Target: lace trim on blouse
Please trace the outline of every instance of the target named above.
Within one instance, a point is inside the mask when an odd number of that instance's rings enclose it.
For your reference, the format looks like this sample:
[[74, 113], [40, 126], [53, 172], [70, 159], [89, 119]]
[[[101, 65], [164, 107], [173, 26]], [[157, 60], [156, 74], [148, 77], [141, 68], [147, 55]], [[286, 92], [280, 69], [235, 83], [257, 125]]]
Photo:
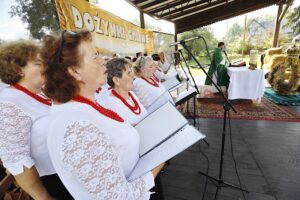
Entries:
[[125, 177], [121, 167], [118, 155], [107, 136], [99, 130], [96, 126], [89, 122], [83, 121], [77, 121], [67, 127], [62, 148], [62, 161], [71, 172], [75, 175], [78, 180], [86, 189], [93, 199], [100, 199], [129, 200], [140, 199], [145, 196], [148, 192], [146, 187], [146, 183], [143, 177], [132, 182], [128, 182]]
[[12, 175], [18, 175], [24, 171], [23, 167], [25, 166], [29, 168], [34, 165], [34, 161], [31, 156], [30, 145], [30, 137], [32, 122], [31, 118], [15, 105], [10, 103], [6, 103], [0, 102], [0, 157], [4, 165]]

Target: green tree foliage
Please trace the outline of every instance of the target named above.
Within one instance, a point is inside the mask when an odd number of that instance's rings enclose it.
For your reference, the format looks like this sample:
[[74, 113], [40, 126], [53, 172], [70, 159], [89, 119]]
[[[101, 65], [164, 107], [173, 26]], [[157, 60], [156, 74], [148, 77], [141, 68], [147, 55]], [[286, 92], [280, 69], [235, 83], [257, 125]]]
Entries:
[[242, 38], [243, 34], [243, 27], [237, 23], [234, 23], [229, 29], [226, 33], [223, 42], [224, 40], [226, 47], [226, 51], [229, 53], [229, 57], [232, 58], [232, 55], [235, 60], [238, 56], [234, 54], [241, 54], [242, 52], [243, 42]]
[[[211, 27], [201, 27], [203, 28], [199, 28], [186, 32], [185, 32], [179, 35], [179, 40], [183, 40], [194, 37], [199, 36], [203, 36], [205, 39], [207, 43], [208, 49], [210, 51], [210, 55], [212, 55], [213, 50], [217, 47], [217, 44], [218, 42], [213, 33], [213, 31]], [[205, 44], [203, 40], [201, 39], [197, 39], [192, 41], [186, 43], [186, 44], [191, 51], [195, 56], [201, 57], [205, 57], [207, 56]], [[187, 55], [188, 54], [184, 51], [186, 58], [190, 59]]]
[[12, 17], [17, 16], [21, 18], [21, 19], [24, 23], [28, 23], [28, 28], [27, 28], [30, 32], [32, 37], [38, 39], [42, 38], [44, 34], [44, 33], [49, 31], [58, 30], [59, 28], [58, 20], [56, 14], [56, 9], [53, 1], [51, 0], [15, 0], [16, 4], [12, 6], [10, 12], [9, 12]]
[[154, 33], [154, 46], [155, 52], [162, 52], [169, 53], [174, 51], [174, 49], [170, 48], [169, 45], [174, 42], [174, 35], [161, 33], [155, 32]]
[[292, 11], [288, 13], [286, 18], [287, 20], [287, 22], [285, 26], [287, 27], [291, 27], [293, 30], [295, 35], [296, 34], [300, 34], [300, 6], [296, 7], [292, 10]]
[[243, 27], [237, 23], [234, 23], [226, 33], [224, 40], [224, 42], [228, 44], [233, 42], [240, 38], [242, 36], [243, 32]]
[[240, 25], [236, 23], [232, 25], [225, 35], [224, 40], [226, 45], [227, 51], [230, 55], [229, 56], [232, 60], [240, 57], [242, 53], [243, 48], [248, 55], [250, 50], [257, 50], [261, 52], [271, 47], [272, 43], [273, 34], [274, 16], [269, 14], [265, 14], [265, 15], [249, 18], [247, 21], [246, 35], [245, 42], [243, 40], [244, 29], [244, 25]]

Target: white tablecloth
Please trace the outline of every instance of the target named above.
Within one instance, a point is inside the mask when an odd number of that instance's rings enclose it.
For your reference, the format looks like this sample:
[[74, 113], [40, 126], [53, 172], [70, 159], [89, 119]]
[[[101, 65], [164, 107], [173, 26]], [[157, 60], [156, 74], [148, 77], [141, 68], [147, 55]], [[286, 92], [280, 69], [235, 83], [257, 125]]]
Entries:
[[230, 82], [228, 90], [228, 98], [231, 99], [248, 99], [259, 100], [263, 95], [265, 90], [264, 79], [264, 71], [259, 69], [254, 70], [250, 70], [246, 67], [229, 67], [228, 69], [227, 67], [227, 72], [230, 77]]

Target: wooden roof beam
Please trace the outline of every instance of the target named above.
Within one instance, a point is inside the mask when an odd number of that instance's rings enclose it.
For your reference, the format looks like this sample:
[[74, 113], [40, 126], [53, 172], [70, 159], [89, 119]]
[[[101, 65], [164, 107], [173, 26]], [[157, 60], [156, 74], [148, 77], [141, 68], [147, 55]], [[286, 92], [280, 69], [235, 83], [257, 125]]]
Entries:
[[180, 17], [184, 17], [186, 15], [191, 15], [189, 14], [196, 12], [194, 13], [198, 13], [202, 11], [200, 10], [208, 9], [210, 7], [215, 6], [219, 4], [223, 4], [227, 2], [229, 0], [218, 0], [214, 1], [208, 2], [206, 1], [201, 3], [203, 4], [203, 3], [207, 2], [207, 3], [201, 6], [196, 7], [188, 10], [183, 11], [173, 15], [169, 15], [165, 17], [160, 17], [166, 20], [173, 20]]
[[167, 4], [157, 8], [152, 8], [146, 11], [149, 13], [154, 14], [168, 9], [171, 8], [178, 6], [191, 1], [192, 0], [176, 0], [175, 2]]
[[279, 0], [267, 0], [269, 1], [261, 0], [255, 0], [247, 1], [241, 0], [237, 0], [235, 1], [230, 3], [223, 6], [221, 6], [202, 12], [186, 18], [174, 21], [177, 28], [177, 32], [180, 33], [204, 26], [209, 25], [216, 22], [247, 13], [264, 7], [270, 6], [279, 2]]
[[[176, 15], [181, 15], [184, 10], [185, 12], [185, 10], [193, 7], [201, 5], [202, 4], [209, 5], [209, 1], [207, 0], [203, 0], [201, 1], [200, 1], [190, 4], [183, 6], [177, 9], [173, 10], [169, 12], [166, 12], [160, 15], [157, 15], [158, 17], [163, 18], [167, 16], [168, 17], [175, 16], [171, 14], [179, 13]], [[198, 11], [198, 8], [200, 7], [197, 7], [197, 9], [196, 8], [192, 10], [196, 10]], [[191, 13], [189, 12], [188, 11], [188, 10], [184, 13]]]
[[[135, 2], [131, 0], [126, 0], [126, 2], [127, 2], [138, 10], [139, 12], [143, 12], [143, 13], [147, 14], [153, 18], [155, 18], [155, 19], [159, 17], [156, 16], [143, 11], [140, 7], [139, 5], [135, 4]], [[144, 1], [140, 0], [137, 1], [142, 1], [142, 3], [141, 4], [146, 2], [149, 1], [149, 0], [145, 0]], [[157, 0], [150, 0], [151, 1], [152, 2]]]
[[139, 4], [149, 1], [147, 0], [131, 0], [131, 2], [132, 2], [138, 6], [137, 4]]
[[153, 8], [156, 8], [162, 6], [163, 6], [168, 3], [174, 2], [176, 0], [156, 0], [152, 2], [150, 2], [141, 6], [141, 10], [142, 8], [146, 13], [149, 9]]

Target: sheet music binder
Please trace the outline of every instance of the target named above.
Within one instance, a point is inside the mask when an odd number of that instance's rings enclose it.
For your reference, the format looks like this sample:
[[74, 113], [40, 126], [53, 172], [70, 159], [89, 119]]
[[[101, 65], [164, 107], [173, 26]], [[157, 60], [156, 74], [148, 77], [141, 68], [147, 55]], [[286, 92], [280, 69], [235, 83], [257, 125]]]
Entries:
[[188, 82], [185, 80], [180, 80], [178, 76], [177, 75], [168, 79], [164, 82], [162, 82], [162, 83], [167, 90], [171, 92], [185, 85]]
[[165, 92], [164, 92], [149, 105], [150, 106], [145, 107], [148, 113], [150, 114], [154, 111], [156, 110], [169, 101], [170, 102], [174, 105], [175, 105], [175, 101], [174, 103], [173, 98], [167, 89]]
[[150, 171], [157, 166], [173, 157], [186, 149], [201, 139], [203, 139], [205, 136], [188, 123], [188, 122], [174, 106], [169, 101], [152, 113], [145, 118], [135, 126], [140, 135], [140, 158], [128, 179], [131, 181], [137, 178]]
[[191, 98], [197, 95], [198, 94], [196, 88], [192, 86], [188, 86], [190, 87], [186, 90], [182, 92], [178, 95], [174, 101], [175, 101], [175, 104], [176, 106], [181, 104], [185, 102]]
[[166, 90], [170, 90], [175, 87], [181, 84], [181, 83], [175, 75], [174, 77], [172, 77], [168, 79], [163, 82], [162, 83], [166, 89]]
[[187, 87], [189, 88], [178, 94], [177, 97], [173, 97], [170, 92], [170, 91], [167, 90], [163, 93], [156, 99], [152, 102], [150, 106], [146, 107], [146, 109], [148, 113], [151, 113], [169, 101], [174, 105], [176, 106], [181, 104], [185, 102], [198, 94], [196, 89], [192, 86]]

